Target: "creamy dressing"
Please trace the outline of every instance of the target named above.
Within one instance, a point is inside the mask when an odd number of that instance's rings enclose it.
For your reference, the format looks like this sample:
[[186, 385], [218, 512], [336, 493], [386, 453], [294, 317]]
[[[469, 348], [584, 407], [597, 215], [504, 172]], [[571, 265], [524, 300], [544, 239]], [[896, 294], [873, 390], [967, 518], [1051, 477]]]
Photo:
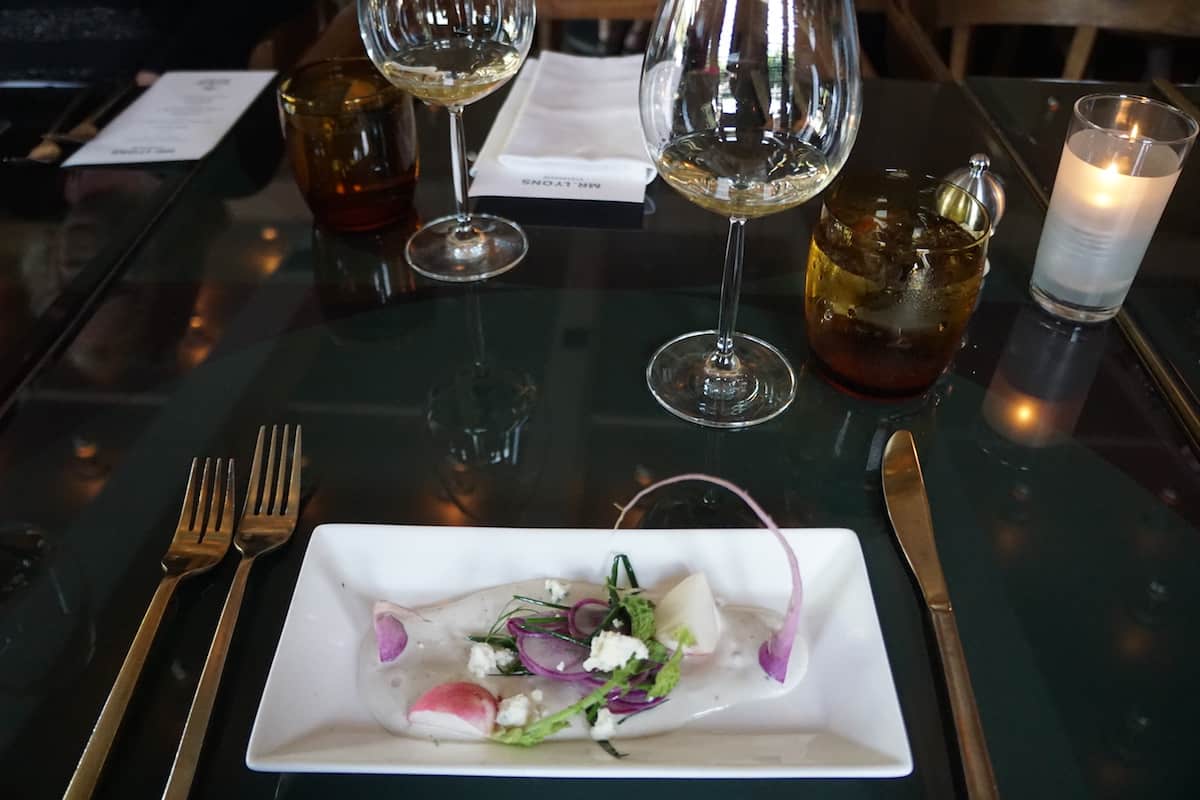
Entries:
[[[386, 729], [395, 734], [435, 739], [455, 738], [447, 730], [408, 722], [407, 711], [416, 699], [435, 685], [459, 680], [481, 685], [501, 700], [519, 693], [530, 695], [536, 688], [543, 693], [530, 721], [543, 714], [551, 714], [575, 702], [597, 687], [587, 683], [575, 683], [534, 676], [489, 676], [479, 679], [467, 669], [472, 643], [467, 636], [485, 634], [500, 614], [513, 606], [512, 595], [546, 597], [546, 580], [531, 580], [482, 590], [460, 598], [399, 613], [408, 634], [408, 648], [392, 663], [380, 663], [374, 633], [369, 628], [360, 648], [359, 690], [371, 712]], [[683, 658], [680, 681], [663, 704], [633, 715], [622, 715], [615, 738], [631, 738], [668, 732], [699, 718], [737, 704], [787, 694], [802, 679], [807, 667], [807, 648], [803, 633], [796, 638], [785, 684], [768, 677], [758, 663], [758, 649], [780, 623], [780, 615], [767, 609], [724, 605], [718, 600], [720, 636], [714, 653], [689, 655]], [[565, 605], [586, 597], [605, 599], [608, 593], [603, 585], [573, 582]], [[552, 739], [590, 738], [586, 721], [580, 713]], [[648, 589], [642, 595], [654, 601], [664, 593]]]

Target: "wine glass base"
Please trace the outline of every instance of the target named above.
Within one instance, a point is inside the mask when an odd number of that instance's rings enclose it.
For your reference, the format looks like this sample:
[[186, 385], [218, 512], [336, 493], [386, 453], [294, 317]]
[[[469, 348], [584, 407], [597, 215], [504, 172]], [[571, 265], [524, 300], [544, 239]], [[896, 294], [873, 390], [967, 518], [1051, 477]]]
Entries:
[[461, 283], [485, 280], [508, 271], [518, 264], [528, 252], [528, 242], [523, 230], [513, 222], [487, 214], [470, 214], [465, 228], [454, 215], [434, 219], [420, 228], [409, 238], [405, 250], [406, 260], [415, 272], [433, 280]]
[[734, 352], [740, 367], [735, 373], [715, 373], [710, 362], [716, 347], [717, 333], [711, 330], [683, 335], [663, 345], [653, 356], [646, 370], [647, 384], [654, 397], [666, 410], [680, 418], [703, 426], [721, 429], [745, 428], [771, 420], [789, 407], [795, 397], [796, 379], [790, 363], [776, 348], [764, 341], [741, 333], [734, 333]]

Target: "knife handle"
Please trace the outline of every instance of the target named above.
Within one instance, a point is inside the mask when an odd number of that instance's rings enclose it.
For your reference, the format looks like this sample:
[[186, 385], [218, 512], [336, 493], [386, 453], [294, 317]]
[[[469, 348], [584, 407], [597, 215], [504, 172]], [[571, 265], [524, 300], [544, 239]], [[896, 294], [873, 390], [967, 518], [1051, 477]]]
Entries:
[[972, 800], [991, 800], [1000, 798], [966, 662], [953, 611], [946, 609], [931, 609], [932, 622], [941, 659], [959, 746], [968, 798]]

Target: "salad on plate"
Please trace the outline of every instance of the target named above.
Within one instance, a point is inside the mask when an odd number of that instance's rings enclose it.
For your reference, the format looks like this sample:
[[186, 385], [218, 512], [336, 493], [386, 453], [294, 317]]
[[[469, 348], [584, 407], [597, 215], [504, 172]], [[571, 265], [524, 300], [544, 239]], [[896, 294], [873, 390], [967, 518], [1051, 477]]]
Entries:
[[726, 487], [744, 500], [781, 544], [793, 577], [787, 611], [729, 604], [714, 596], [704, 572], [694, 572], [664, 587], [641, 586], [629, 555], [616, 553], [602, 584], [545, 577], [489, 588], [433, 605], [410, 609], [384, 601], [374, 603], [372, 632], [365, 637], [359, 662], [360, 691], [376, 719], [394, 734], [438, 740], [466, 739], [529, 747], [550, 739], [591, 738], [616, 758], [622, 756], [611, 741], [665, 733], [729, 706], [777, 697], [790, 691], [804, 678], [808, 651], [800, 630], [801, 581], [796, 557], [773, 521], [743, 490], [721, 479], [691, 474], [667, 479], [641, 490], [622, 510], [615, 527], [645, 495], [664, 485], [698, 479]]

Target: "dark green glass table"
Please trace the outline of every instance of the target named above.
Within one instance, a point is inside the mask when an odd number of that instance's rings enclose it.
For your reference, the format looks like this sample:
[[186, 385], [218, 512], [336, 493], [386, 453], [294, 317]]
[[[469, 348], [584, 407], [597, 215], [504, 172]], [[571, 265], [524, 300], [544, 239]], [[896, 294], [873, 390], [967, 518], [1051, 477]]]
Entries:
[[[277, 139], [238, 140], [263, 124], [249, 117], [190, 180], [67, 349], [40, 370], [0, 429], [0, 525], [37, 534], [24, 561], [6, 551], [0, 610], [0, 785], [6, 798], [61, 795], [155, 584], [193, 455], [236, 455], [244, 476], [256, 428], [266, 421], [304, 424], [306, 499], [296, 536], [285, 550], [258, 563], [249, 587], [193, 794], [195, 798], [579, 797], [814, 798], [942, 798], [955, 796], [958, 764], [929, 629], [885, 516], [878, 473], [882, 446], [892, 429], [912, 429], [924, 463], [940, 546], [998, 779], [1007, 798], [1189, 797], [1200, 775], [1195, 759], [1199, 650], [1193, 620], [1200, 608], [1200, 466], [1132, 350], [1115, 329], [1062, 329], [1034, 310], [1026, 289], [1043, 213], [990, 126], [958, 86], [872, 80], [866, 84], [863, 123], [850, 168], [902, 167], [942, 175], [984, 150], [1008, 182], [1009, 211], [992, 245], [985, 294], [953, 369], [920, 401], [888, 404], [849, 397], [822, 380], [807, 356], [801, 301], [810, 224], [819, 204], [753, 222], [739, 328], [780, 346], [801, 372], [795, 406], [773, 422], [741, 433], [714, 433], [680, 422], [659, 408], [644, 385], [645, 364], [662, 341], [715, 321], [724, 223], [655, 183], [639, 219], [540, 209], [526, 262], [500, 279], [472, 289], [431, 285], [402, 264], [403, 229], [350, 238], [317, 234], [280, 157]], [[243, 765], [248, 734], [309, 536], [322, 521], [607, 527], [641, 480], [699, 468], [745, 486], [785, 526], [849, 526], [860, 538], [915, 760], [914, 774], [898, 780], [643, 782], [497, 780], [426, 777], [260, 774]], [[171, 606], [107, 769], [101, 797], [159, 797], [234, 564], [231, 559], [214, 573], [184, 584]], [[514, 463], [463, 470], [427, 417], [430, 389], [475, 356], [480, 329], [489, 363], [528, 374], [539, 390]], [[421, 109], [422, 172], [416, 210], [429, 219], [451, 207], [444, 114]], [[655, 525], [743, 526], [746, 516], [733, 504], [687, 487], [661, 498], [649, 519]], [[478, 149], [501, 99], [495, 96], [468, 110], [470, 145]], [[232, 198], [225, 185], [258, 169], [274, 177]], [[520, 221], [530, 210], [507, 203]]]
[[[115, 279], [138, 240], [169, 205], [195, 167], [191, 164], [152, 165], [141, 168], [79, 168], [67, 170], [23, 159], [43, 134], [56, 126], [63, 132], [114, 96], [114, 85], [44, 84], [0, 81], [0, 346], [0, 415], [6, 410], [19, 389], [56, 347], [69, 340], [106, 288]], [[71, 154], [76, 146], [63, 144], [63, 159]]]

